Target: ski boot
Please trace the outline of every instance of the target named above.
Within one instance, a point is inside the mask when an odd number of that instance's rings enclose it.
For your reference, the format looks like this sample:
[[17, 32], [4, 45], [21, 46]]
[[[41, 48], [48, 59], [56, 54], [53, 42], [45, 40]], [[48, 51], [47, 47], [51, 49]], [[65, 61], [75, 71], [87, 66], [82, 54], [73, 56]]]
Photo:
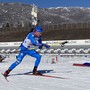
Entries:
[[5, 71], [3, 75], [6, 77], [7, 77], [11, 70], [9, 69]]
[[37, 67], [35, 66], [34, 65], [33, 74], [34, 75], [41, 75], [43, 74], [37, 71]]

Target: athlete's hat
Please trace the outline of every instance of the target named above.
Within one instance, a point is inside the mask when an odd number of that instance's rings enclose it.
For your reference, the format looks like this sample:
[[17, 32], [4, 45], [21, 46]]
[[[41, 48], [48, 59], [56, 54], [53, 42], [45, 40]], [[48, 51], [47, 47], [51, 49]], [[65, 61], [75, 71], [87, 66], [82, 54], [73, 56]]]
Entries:
[[42, 27], [41, 26], [37, 26], [35, 31], [42, 33], [43, 31]]

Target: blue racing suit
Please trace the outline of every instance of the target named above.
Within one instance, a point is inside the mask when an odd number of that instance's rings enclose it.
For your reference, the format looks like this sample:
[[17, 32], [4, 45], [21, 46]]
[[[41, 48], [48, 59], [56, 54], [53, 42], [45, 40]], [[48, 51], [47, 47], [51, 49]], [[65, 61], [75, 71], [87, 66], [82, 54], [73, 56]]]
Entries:
[[39, 37], [35, 37], [34, 32], [32, 32], [28, 34], [25, 39], [22, 43], [20, 47], [20, 52], [16, 57], [17, 60], [8, 68], [11, 70], [12, 70], [19, 64], [20, 64], [24, 57], [24, 56], [29, 55], [35, 58], [36, 58], [35, 65], [34, 66], [38, 67], [39, 64], [41, 60], [41, 55], [36, 51], [35, 50], [33, 47], [36, 46], [41, 48], [43, 44], [42, 43], [42, 37], [41, 36]]

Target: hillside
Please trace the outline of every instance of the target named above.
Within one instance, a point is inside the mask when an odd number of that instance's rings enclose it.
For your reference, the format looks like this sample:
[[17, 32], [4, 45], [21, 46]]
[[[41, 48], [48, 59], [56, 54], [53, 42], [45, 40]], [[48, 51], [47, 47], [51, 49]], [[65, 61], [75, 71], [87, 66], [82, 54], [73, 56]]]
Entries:
[[[55, 40], [72, 39], [90, 39], [90, 34], [89, 36], [90, 30], [90, 8], [76, 7], [65, 7], [47, 8], [39, 8], [38, 6], [38, 19], [40, 19], [40, 25], [42, 25], [44, 27], [43, 40]], [[0, 3], [0, 41], [22, 41], [25, 37], [30, 31], [31, 25], [31, 11], [32, 5], [25, 4], [19, 3]], [[74, 24], [73, 26], [68, 24]], [[82, 23], [86, 23], [84, 24], [82, 26]]]
[[[38, 6], [38, 19], [42, 20], [41, 21], [41, 24], [51, 24], [66, 23], [75, 23], [86, 22], [90, 22], [90, 8], [76, 7], [64, 7], [48, 8], [39, 8]], [[28, 4], [30, 5], [27, 4], [17, 3], [0, 3], [0, 25], [3, 25], [7, 23], [12, 24], [14, 25], [12, 26], [15, 26], [19, 24], [27, 24], [31, 22], [31, 11], [32, 5]]]

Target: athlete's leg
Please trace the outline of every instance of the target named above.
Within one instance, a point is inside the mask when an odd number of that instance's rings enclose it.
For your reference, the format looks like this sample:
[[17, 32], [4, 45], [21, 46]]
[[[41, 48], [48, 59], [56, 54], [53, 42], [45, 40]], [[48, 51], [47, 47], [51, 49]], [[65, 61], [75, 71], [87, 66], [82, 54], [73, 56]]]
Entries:
[[19, 65], [26, 54], [24, 53], [19, 53], [17, 57], [16, 55], [17, 61], [14, 62], [9, 68], [9, 69], [4, 72], [4, 76], [7, 77], [11, 70], [12, 70], [18, 65]]
[[36, 58], [35, 65], [34, 66], [38, 67], [38, 66], [40, 63], [41, 59], [41, 55], [40, 55], [37, 53], [36, 53], [31, 56], [35, 58]]
[[33, 70], [33, 74], [37, 74], [41, 75], [41, 73], [37, 71], [37, 69], [40, 63], [41, 59], [41, 55], [40, 55], [37, 53], [33, 54], [32, 56], [36, 58], [35, 64]]
[[8, 68], [11, 70], [13, 70], [16, 66], [20, 64], [26, 54], [24, 53], [19, 53], [17, 57], [16, 55], [16, 59], [18, 59]]
[[34, 50], [28, 50], [28, 55], [32, 56], [32, 57], [36, 58], [35, 65], [34, 66], [38, 67], [39, 64], [41, 60], [41, 55], [37, 52]]
[[41, 55], [37, 52], [34, 50], [30, 50], [28, 54], [33, 57], [36, 58], [35, 65], [34, 64], [33, 74], [38, 74], [36, 73], [41, 74], [37, 72], [37, 69], [40, 63], [41, 59]]

